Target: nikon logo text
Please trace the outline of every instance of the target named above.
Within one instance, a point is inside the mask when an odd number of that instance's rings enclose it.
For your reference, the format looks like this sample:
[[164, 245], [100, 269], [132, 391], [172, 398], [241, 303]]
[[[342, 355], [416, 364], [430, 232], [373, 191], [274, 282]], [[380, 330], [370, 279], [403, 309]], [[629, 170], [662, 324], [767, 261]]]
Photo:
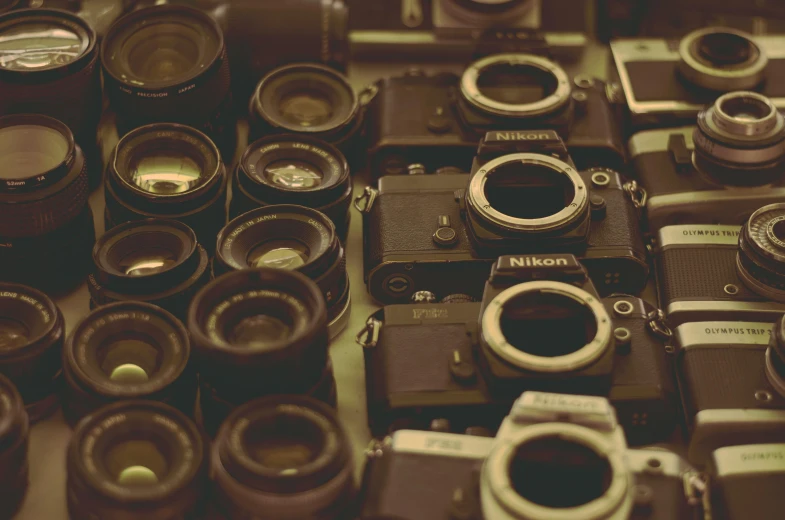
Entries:
[[514, 267], [542, 267], [565, 266], [569, 265], [566, 258], [540, 258], [532, 256], [525, 257], [514, 257], [510, 258], [510, 265]]
[[539, 140], [549, 140], [554, 138], [553, 134], [547, 133], [517, 132], [496, 132], [495, 135], [496, 140], [505, 141]]

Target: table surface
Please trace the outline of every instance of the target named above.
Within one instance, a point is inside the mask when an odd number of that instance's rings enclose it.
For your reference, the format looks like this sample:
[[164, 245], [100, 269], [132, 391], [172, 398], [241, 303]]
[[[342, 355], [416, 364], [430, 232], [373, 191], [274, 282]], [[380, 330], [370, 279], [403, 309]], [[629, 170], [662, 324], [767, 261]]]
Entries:
[[[362, 348], [355, 343], [355, 336], [364, 326], [366, 320], [378, 307], [368, 295], [363, 281], [362, 236], [362, 217], [352, 208], [352, 218], [347, 243], [347, 265], [350, 278], [352, 303], [351, 316], [348, 326], [332, 343], [330, 348], [337, 384], [339, 416], [350, 437], [355, 453], [356, 476], [359, 480], [364, 461], [364, 451], [370, 439], [366, 418], [365, 378]], [[29, 456], [30, 468], [30, 486], [19, 514], [15, 518], [19, 520], [68, 520], [65, 496], [65, 454], [72, 433], [59, 411], [51, 417], [35, 425], [31, 431]], [[89, 296], [86, 284], [82, 284], [76, 291], [56, 300], [65, 317], [67, 331], [71, 331], [89, 312]], [[412, 66], [408, 64], [364, 64], [353, 65], [349, 75], [355, 87], [359, 89], [381, 77], [401, 74]], [[608, 55], [602, 48], [590, 48], [585, 51], [582, 70], [604, 78]], [[103, 215], [103, 190], [99, 189], [91, 195], [90, 203], [96, 216]], [[422, 68], [428, 71], [449, 71], [460, 73], [463, 67], [453, 64], [422, 64]], [[361, 193], [368, 182], [366, 175], [357, 175], [355, 179], [355, 194]], [[103, 218], [96, 218], [98, 236], [103, 233]], [[115, 135], [106, 139], [105, 148], [117, 139]], [[244, 143], [245, 132], [241, 130], [239, 143]]]

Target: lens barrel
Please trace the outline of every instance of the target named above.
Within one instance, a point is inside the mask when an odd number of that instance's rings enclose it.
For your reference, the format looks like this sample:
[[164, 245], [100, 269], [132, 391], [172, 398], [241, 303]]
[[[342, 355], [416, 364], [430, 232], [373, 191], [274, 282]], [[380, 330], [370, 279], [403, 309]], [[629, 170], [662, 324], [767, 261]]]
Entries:
[[71, 439], [67, 453], [67, 504], [70, 518], [130, 518], [143, 514], [149, 518], [195, 518], [204, 511], [204, 500], [208, 487], [208, 445], [197, 426], [181, 412], [163, 403], [131, 400], [113, 404], [97, 410], [79, 423]]
[[352, 187], [349, 167], [345, 157], [338, 149], [326, 142], [307, 136], [289, 134], [264, 138], [252, 143], [246, 150], [238, 164], [234, 177], [230, 214], [231, 219], [261, 206], [273, 204], [295, 204], [312, 208], [324, 213], [332, 220], [341, 239], [345, 241], [349, 228]]
[[29, 484], [28, 450], [29, 436], [29, 421], [20, 395], [11, 381], [0, 373], [0, 518], [12, 518], [24, 499]]
[[0, 0], [0, 13], [4, 13], [12, 10], [18, 7], [20, 3], [20, 0]]
[[209, 15], [191, 7], [179, 5], [164, 5], [134, 11], [120, 18], [109, 30], [103, 42], [101, 58], [104, 73], [105, 89], [111, 105], [117, 113], [118, 133], [123, 135], [134, 128], [157, 122], [175, 122], [198, 128], [215, 140], [227, 157], [233, 156], [236, 140], [236, 124], [231, 100], [229, 64], [222, 31], [218, 25]]
[[265, 268], [234, 271], [217, 278], [200, 291], [193, 300], [189, 311], [188, 328], [191, 335], [194, 357], [200, 377], [202, 415], [207, 431], [214, 432], [232, 408], [261, 396], [273, 394], [302, 394], [311, 396], [334, 405], [336, 401], [334, 379], [328, 353], [327, 313], [324, 298], [318, 286], [302, 273], [280, 269]]
[[209, 260], [206, 251], [198, 242], [195, 233], [186, 225], [177, 221], [161, 219], [150, 219], [123, 224], [111, 229], [99, 239], [93, 251], [95, 270], [87, 279], [91, 298], [91, 308], [114, 302], [134, 300], [156, 305], [170, 312], [183, 322], [187, 317], [187, 310], [193, 295], [210, 279]]
[[345, 517], [354, 493], [351, 447], [348, 437], [338, 421], [335, 411], [323, 403], [304, 396], [273, 396], [252, 401], [236, 409], [223, 424], [211, 451], [215, 492], [212, 507], [221, 519], [241, 518], [264, 512], [272, 518], [283, 519], [319, 518], [327, 520]]
[[207, 248], [208, 254], [212, 254], [217, 234], [226, 222], [226, 196], [227, 175], [217, 147], [206, 135], [190, 127], [176, 124], [160, 123], [139, 128], [122, 138], [115, 149], [106, 177], [106, 221], [108, 229], [122, 223], [151, 218], [166, 218], [180, 221], [192, 228], [201, 244]]
[[103, 307], [90, 313], [76, 328], [66, 341], [63, 351], [63, 370], [64, 374], [63, 409], [66, 420], [73, 426], [83, 417], [102, 406], [119, 400], [140, 399], [165, 402], [191, 417], [195, 409], [197, 387], [196, 374], [189, 365], [190, 345], [188, 334], [183, 324], [171, 314], [156, 306], [140, 302], [118, 302]]
[[0, 374], [5, 375], [16, 385], [24, 401], [31, 422], [35, 422], [52, 413], [57, 408], [61, 366], [61, 355], [65, 334], [65, 323], [61, 312], [54, 302], [42, 292], [27, 286], [0, 282]]
[[742, 227], [739, 238], [739, 250], [737, 256], [737, 272], [740, 278], [749, 289], [771, 301], [785, 302], [785, 204], [779, 203], [765, 206], [754, 212]]
[[57, 9], [21, 9], [0, 16], [0, 40], [4, 41], [0, 55], [0, 114], [43, 114], [59, 120], [70, 128], [86, 157], [91, 188], [97, 187], [101, 179], [101, 151], [98, 142], [98, 128], [102, 111], [102, 96], [96, 32], [75, 13]]

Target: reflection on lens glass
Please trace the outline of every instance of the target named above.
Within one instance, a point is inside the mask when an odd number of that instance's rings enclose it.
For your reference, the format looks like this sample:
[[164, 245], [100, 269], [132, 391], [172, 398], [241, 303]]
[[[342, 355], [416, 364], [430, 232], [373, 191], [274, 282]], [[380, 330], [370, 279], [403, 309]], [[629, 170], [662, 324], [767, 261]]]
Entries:
[[772, 226], [772, 232], [776, 239], [782, 242], [785, 242], [785, 220], [780, 220]]
[[178, 258], [177, 254], [165, 248], [148, 247], [143, 250], [133, 251], [124, 257], [119, 262], [119, 270], [129, 276], [145, 276], [150, 275], [164, 271], [176, 264]]
[[233, 346], [254, 349], [262, 349], [286, 339], [291, 335], [292, 330], [291, 326], [275, 316], [260, 314], [254, 316], [250, 316], [243, 319], [231, 330], [228, 340]]
[[321, 185], [323, 180], [323, 172], [317, 167], [305, 161], [289, 159], [272, 162], [264, 168], [263, 176], [263, 180], [273, 185], [282, 187], [293, 190], [308, 190], [313, 189]]
[[121, 51], [127, 53], [127, 60], [129, 69], [136, 77], [155, 82], [171, 80], [184, 76], [199, 63], [200, 55], [200, 47], [199, 42], [204, 38], [189, 28], [181, 24], [171, 23], [157, 23], [136, 31], [126, 44], [127, 50]]
[[253, 248], [248, 255], [247, 260], [248, 265], [253, 268], [268, 267], [291, 270], [296, 269], [308, 262], [309, 254], [309, 248], [300, 242], [295, 240], [287, 239], [274, 240], [263, 243]]
[[175, 156], [162, 151], [157, 153], [151, 153], [137, 159], [132, 166], [130, 174], [132, 183], [143, 190], [154, 194], [167, 195], [183, 193], [188, 191], [199, 185], [202, 175], [202, 169], [196, 161], [186, 156]]
[[64, 162], [67, 156], [69, 144], [66, 138], [55, 129], [43, 126], [33, 125], [19, 125], [0, 128], [0, 178], [8, 180], [25, 179], [46, 173]]
[[537, 102], [551, 95], [556, 91], [558, 84], [556, 77], [549, 73], [535, 67], [525, 65], [497, 64], [482, 70], [477, 79], [477, 86], [482, 94], [491, 99], [498, 102], [515, 105], [523, 105]]
[[565, 209], [572, 201], [575, 195], [575, 188], [569, 177], [545, 166], [515, 162], [510, 162], [500, 166], [490, 173], [484, 187], [484, 193], [491, 207], [502, 214], [521, 219], [538, 219], [551, 216]]
[[332, 104], [329, 99], [322, 91], [314, 89], [299, 89], [285, 93], [279, 104], [279, 110], [282, 115], [289, 123], [306, 128], [323, 125], [332, 119], [334, 113]]
[[266, 467], [280, 470], [297, 469], [315, 460], [322, 451], [324, 441], [322, 432], [312, 423], [303, 419], [287, 415], [280, 415], [269, 421], [255, 423], [248, 427], [243, 438], [243, 447], [253, 460]]
[[721, 108], [724, 113], [733, 118], [745, 121], [758, 121], [770, 115], [773, 109], [770, 106], [758, 99], [746, 96], [732, 96], [722, 101]]
[[538, 505], [553, 508], [579, 507], [603, 496], [609, 488], [613, 475], [613, 471], [608, 460], [587, 446], [553, 436], [536, 439], [525, 443], [517, 448], [509, 467], [509, 476], [514, 489], [523, 498]]
[[115, 479], [118, 484], [129, 487], [141, 487], [155, 485], [165, 476], [168, 469], [168, 463], [166, 457], [155, 443], [145, 440], [128, 440], [116, 444], [109, 449], [104, 458], [105, 467]]
[[9, 318], [0, 317], [0, 351], [7, 350], [11, 350], [26, 345], [30, 338], [30, 333], [27, 327], [22, 323]]
[[701, 57], [717, 67], [730, 66], [741, 64], [748, 61], [753, 51], [752, 43], [747, 38], [734, 34], [721, 32], [704, 35], [700, 40], [698, 46], [698, 50]]
[[139, 384], [147, 382], [152, 375], [157, 372], [161, 362], [162, 352], [155, 347], [151, 339], [115, 338], [110, 338], [99, 348], [97, 355], [101, 369], [112, 381], [122, 384]]
[[0, 32], [0, 68], [11, 70], [35, 70], [68, 64], [81, 56], [86, 49], [88, 42], [84, 41], [76, 34], [62, 27], [36, 23], [21, 23]]

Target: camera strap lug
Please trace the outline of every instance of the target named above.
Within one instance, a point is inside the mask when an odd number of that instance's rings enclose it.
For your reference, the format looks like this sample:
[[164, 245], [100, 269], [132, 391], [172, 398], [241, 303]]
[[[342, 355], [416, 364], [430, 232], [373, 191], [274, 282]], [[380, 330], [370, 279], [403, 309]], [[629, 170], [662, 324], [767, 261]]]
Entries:
[[381, 440], [375, 439], [371, 440], [364, 453], [368, 459], [372, 459], [379, 458], [384, 455], [384, 450], [392, 445], [392, 440], [390, 437], [386, 437]]
[[362, 107], [366, 107], [371, 103], [378, 93], [379, 89], [377, 85], [372, 83], [363, 88], [358, 94], [359, 103]]
[[373, 348], [377, 346], [382, 325], [382, 322], [372, 315], [366, 322], [365, 326], [356, 336], [355, 341], [364, 348]]
[[362, 194], [356, 197], [353, 204], [356, 210], [365, 214], [370, 213], [373, 205], [379, 193], [377, 190], [369, 186], [366, 186]]
[[672, 337], [673, 333], [671, 329], [667, 325], [665, 313], [660, 309], [655, 309], [650, 312], [647, 317], [649, 328], [654, 334], [666, 340]]
[[711, 516], [709, 513], [710, 509], [708, 502], [709, 495], [707, 491], [708, 486], [704, 475], [695, 471], [689, 471], [682, 474], [683, 485], [685, 497], [689, 505], [695, 507], [702, 506], [704, 512], [703, 516], [704, 520], [710, 520]]
[[634, 180], [626, 182], [623, 186], [624, 190], [630, 197], [634, 207], [637, 209], [645, 208], [648, 197], [646, 190]]
[[423, 21], [423, 11], [422, 0], [402, 0], [402, 7], [401, 18], [402, 22], [406, 27], [413, 28], [419, 27]]

